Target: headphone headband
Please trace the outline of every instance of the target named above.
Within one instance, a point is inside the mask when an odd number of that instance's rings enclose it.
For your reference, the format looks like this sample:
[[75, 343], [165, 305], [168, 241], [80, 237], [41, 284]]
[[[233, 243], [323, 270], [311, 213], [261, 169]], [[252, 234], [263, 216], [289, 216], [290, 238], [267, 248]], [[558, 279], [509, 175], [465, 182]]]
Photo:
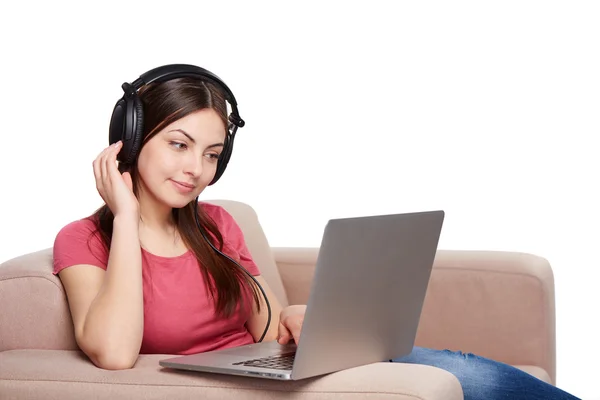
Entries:
[[[237, 107], [237, 102], [233, 93], [227, 85], [215, 74], [205, 69], [198, 66], [187, 64], [170, 64], [155, 68], [144, 73], [137, 79], [130, 84], [124, 83], [123, 86], [128, 85], [136, 92], [143, 86], [155, 82], [162, 82], [183, 77], [198, 78], [208, 80], [220, 87], [224, 90], [226, 99], [230, 104], [232, 108], [232, 115], [228, 120], [238, 127], [244, 127], [245, 122], [239, 115]], [[126, 94], [130, 91], [123, 87], [123, 89]]]
[[125, 94], [122, 99], [118, 101], [114, 108], [109, 131], [109, 143], [111, 144], [119, 140], [123, 140], [123, 148], [118, 156], [119, 160], [125, 163], [132, 163], [136, 157], [142, 142], [143, 128], [143, 106], [136, 92], [144, 85], [156, 82], [161, 82], [184, 77], [189, 77], [209, 81], [220, 87], [224, 92], [226, 100], [231, 106], [232, 111], [228, 118], [230, 125], [225, 140], [225, 145], [218, 164], [216, 173], [211, 185], [215, 183], [223, 173], [230, 159], [233, 143], [237, 129], [244, 126], [245, 122], [239, 115], [236, 99], [227, 85], [217, 76], [208, 70], [194, 65], [184, 64], [171, 64], [155, 68], [144, 73], [137, 79], [131, 83], [123, 83], [122, 88]]

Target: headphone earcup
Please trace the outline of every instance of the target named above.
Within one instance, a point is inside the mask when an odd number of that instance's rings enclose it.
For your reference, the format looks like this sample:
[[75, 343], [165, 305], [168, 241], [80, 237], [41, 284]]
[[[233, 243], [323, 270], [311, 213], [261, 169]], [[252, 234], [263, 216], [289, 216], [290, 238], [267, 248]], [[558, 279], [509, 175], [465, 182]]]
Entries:
[[110, 121], [109, 130], [109, 146], [123, 139], [124, 135], [125, 123], [126, 101], [124, 97], [119, 99], [115, 105]]
[[115, 105], [111, 118], [109, 130], [109, 145], [121, 140], [123, 145], [121, 150], [117, 156], [117, 160], [126, 164], [132, 164], [135, 160], [139, 150], [142, 141], [143, 131], [143, 106], [140, 99], [135, 96], [121, 98]]
[[[133, 164], [135, 161], [141, 147], [143, 138], [144, 124], [143, 105], [139, 97], [133, 96], [131, 104], [133, 114], [131, 119], [132, 125], [129, 129], [131, 133], [132, 131], [131, 140], [126, 143], [128, 143], [127, 152], [123, 155], [127, 157], [123, 163], [129, 164]], [[123, 151], [125, 148], [125, 142], [124, 143]]]
[[221, 154], [217, 165], [217, 169], [214, 177], [212, 181], [208, 186], [215, 184], [223, 174], [231, 157], [233, 145], [233, 135], [228, 134], [225, 141], [223, 150]]

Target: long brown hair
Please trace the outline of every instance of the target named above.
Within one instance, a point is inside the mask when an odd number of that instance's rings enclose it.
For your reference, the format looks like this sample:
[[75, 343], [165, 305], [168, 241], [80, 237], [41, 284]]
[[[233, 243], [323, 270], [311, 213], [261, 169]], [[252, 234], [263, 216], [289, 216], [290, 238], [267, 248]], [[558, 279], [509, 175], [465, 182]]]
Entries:
[[[234, 313], [239, 303], [243, 303], [250, 288], [255, 307], [260, 310], [258, 290], [253, 280], [228, 259], [216, 253], [202, 236], [200, 228], [206, 233], [207, 240], [211, 235], [215, 247], [224, 252], [224, 240], [215, 223], [201, 207], [197, 207], [199, 221], [201, 228], [197, 226], [194, 214], [194, 201], [179, 209], [173, 208], [172, 213], [177, 229], [187, 247], [194, 253], [214, 303], [216, 311], [219, 315], [228, 317]], [[213, 108], [221, 118], [227, 129], [227, 105], [222, 90], [210, 82], [197, 79], [180, 78], [160, 83], [154, 83], [140, 88], [138, 95], [143, 104], [144, 114], [143, 145], [166, 126], [191, 113], [206, 108]], [[114, 215], [105, 203], [93, 213], [92, 218], [96, 224], [97, 231], [108, 251], [111, 244]], [[130, 171], [132, 179], [134, 195], [139, 196], [139, 176], [136, 159], [133, 165], [119, 165], [119, 172]]]

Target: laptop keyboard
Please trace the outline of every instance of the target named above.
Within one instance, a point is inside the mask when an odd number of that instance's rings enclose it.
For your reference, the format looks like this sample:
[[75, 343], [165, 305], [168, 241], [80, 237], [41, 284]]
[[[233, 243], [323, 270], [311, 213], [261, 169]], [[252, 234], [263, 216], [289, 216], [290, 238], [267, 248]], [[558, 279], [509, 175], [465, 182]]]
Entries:
[[289, 353], [277, 355], [256, 359], [233, 363], [233, 365], [239, 365], [257, 367], [274, 369], [291, 370], [294, 362], [295, 352]]

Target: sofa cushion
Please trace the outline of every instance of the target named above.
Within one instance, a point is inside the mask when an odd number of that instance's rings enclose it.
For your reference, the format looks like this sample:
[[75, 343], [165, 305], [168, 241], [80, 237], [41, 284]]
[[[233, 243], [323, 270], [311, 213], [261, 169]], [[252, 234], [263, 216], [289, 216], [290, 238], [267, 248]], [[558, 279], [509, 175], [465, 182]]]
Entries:
[[415, 344], [422, 347], [466, 352], [513, 365], [537, 365], [544, 369], [555, 383], [556, 367], [556, 330], [554, 280], [552, 269], [547, 259], [535, 255], [515, 252], [493, 251], [438, 250], [424, 304]]
[[96, 367], [80, 351], [58, 350], [13, 350], [0, 353], [0, 399], [31, 399], [62, 400], [92, 398], [99, 400], [106, 399], [166, 399], [172, 400], [193, 398], [206, 399], [238, 398], [249, 399], [269, 399], [280, 398], [289, 392], [296, 399], [380, 399], [463, 400], [463, 395], [459, 382], [453, 375], [443, 370], [427, 366], [395, 363], [378, 363], [299, 381], [278, 382], [264, 379], [172, 370], [160, 367], [158, 361], [172, 355], [141, 355], [133, 369], [117, 371], [104, 370]]

